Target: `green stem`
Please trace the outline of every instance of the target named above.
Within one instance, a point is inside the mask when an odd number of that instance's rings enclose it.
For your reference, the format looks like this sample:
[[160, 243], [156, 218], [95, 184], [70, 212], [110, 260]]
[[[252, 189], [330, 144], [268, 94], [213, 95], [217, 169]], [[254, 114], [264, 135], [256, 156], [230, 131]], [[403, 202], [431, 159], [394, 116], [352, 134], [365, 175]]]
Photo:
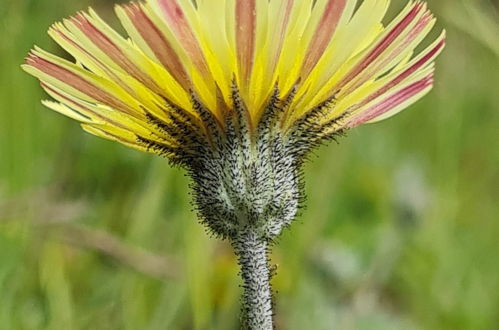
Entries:
[[242, 298], [242, 324], [245, 329], [254, 330], [273, 330], [272, 294], [270, 282], [271, 273], [270, 275], [268, 256], [268, 242], [263, 239], [253, 230], [248, 229], [240, 233], [232, 242], [233, 247], [238, 259], [241, 269], [240, 273], [244, 282], [243, 286], [244, 290]]

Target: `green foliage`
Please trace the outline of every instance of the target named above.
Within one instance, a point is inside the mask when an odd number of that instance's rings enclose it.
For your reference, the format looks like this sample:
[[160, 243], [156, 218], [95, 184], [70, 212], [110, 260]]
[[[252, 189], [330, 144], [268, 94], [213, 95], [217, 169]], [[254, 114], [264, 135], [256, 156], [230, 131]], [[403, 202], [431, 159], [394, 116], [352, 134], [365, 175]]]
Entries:
[[[499, 149], [498, 38], [497, 9], [487, 0], [429, 0], [429, 4], [448, 31], [448, 48], [438, 60], [435, 91], [409, 110], [391, 120], [352, 131], [346, 139], [321, 149], [306, 168], [308, 206], [274, 251], [273, 262], [278, 265], [274, 285], [277, 292], [278, 329], [495, 329], [499, 323], [499, 202]], [[18, 67], [34, 42], [62, 54], [43, 32], [53, 22], [87, 6], [91, 1], [37, 0], [4, 0], [0, 1], [0, 315], [0, 329], [128, 329], [237, 329], [240, 291], [236, 263], [229, 245], [209, 238], [197, 221], [189, 201], [188, 181], [180, 170], [172, 168], [163, 160], [84, 134], [75, 123], [42, 107], [39, 101], [44, 96], [36, 81]], [[93, 0], [92, 6], [111, 18], [112, 1]]]

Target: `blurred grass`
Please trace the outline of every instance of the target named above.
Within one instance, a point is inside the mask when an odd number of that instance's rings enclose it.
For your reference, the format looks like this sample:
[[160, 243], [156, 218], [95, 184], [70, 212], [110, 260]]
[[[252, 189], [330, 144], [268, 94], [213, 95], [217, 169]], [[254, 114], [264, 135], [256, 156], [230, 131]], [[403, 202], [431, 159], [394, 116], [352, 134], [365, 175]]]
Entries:
[[[496, 4], [485, 0], [429, 0], [429, 4], [448, 31], [448, 48], [439, 60], [435, 92], [393, 120], [355, 130], [338, 145], [323, 147], [306, 167], [308, 204], [292, 230], [286, 232], [272, 258], [279, 268], [274, 283], [278, 292], [277, 310], [279, 329], [496, 329], [499, 322], [499, 202], [499, 93], [499, 23]], [[33, 43], [63, 54], [44, 33], [51, 23], [91, 4], [105, 16], [111, 17], [111, 1], [0, 0], [0, 312], [0, 329], [237, 329], [239, 293], [237, 268], [229, 246], [208, 237], [197, 221], [189, 203], [188, 180], [180, 170], [170, 168], [164, 161], [82, 133], [75, 123], [41, 107], [39, 100], [44, 97], [36, 81], [18, 68]], [[125, 261], [105, 248], [65, 238], [66, 230], [80, 226], [106, 235], [127, 251], [178, 260], [178, 276], [160, 278], [140, 271], [140, 265]]]

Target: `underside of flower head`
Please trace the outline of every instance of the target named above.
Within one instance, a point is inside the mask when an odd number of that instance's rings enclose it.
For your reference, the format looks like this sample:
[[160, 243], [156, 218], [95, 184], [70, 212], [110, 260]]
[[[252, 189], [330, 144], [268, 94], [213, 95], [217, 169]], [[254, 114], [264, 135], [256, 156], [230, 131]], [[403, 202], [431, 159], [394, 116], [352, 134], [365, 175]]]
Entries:
[[[233, 222], [209, 223], [215, 232], [227, 237], [239, 219], [254, 223], [275, 217], [288, 224], [295, 216], [300, 193], [299, 170], [308, 152], [319, 144], [361, 124], [385, 119], [399, 112], [429, 92], [433, 84], [434, 60], [443, 49], [445, 41], [444, 32], [418, 54], [414, 50], [432, 30], [435, 20], [423, 1], [410, 1], [394, 20], [386, 24], [382, 22], [390, 0], [293, 0], [148, 0], [144, 2], [116, 6], [116, 13], [130, 38], [125, 38], [110, 27], [91, 9], [55, 24], [49, 30], [50, 36], [75, 58], [75, 63], [36, 48], [28, 56], [24, 69], [39, 79], [44, 90], [57, 101], [43, 101], [46, 106], [80, 122], [86, 131], [140, 150], [163, 155], [189, 170], [193, 178], [200, 211], [204, 219], [235, 218]], [[282, 230], [266, 220], [269, 237]]]

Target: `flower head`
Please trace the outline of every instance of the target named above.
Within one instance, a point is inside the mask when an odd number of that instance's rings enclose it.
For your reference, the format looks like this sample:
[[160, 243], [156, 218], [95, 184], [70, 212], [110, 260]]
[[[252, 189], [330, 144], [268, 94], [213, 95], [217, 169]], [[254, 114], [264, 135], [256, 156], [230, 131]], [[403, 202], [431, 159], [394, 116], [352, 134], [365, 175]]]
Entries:
[[123, 37], [106, 24], [92, 9], [51, 26], [49, 35], [75, 58], [75, 64], [35, 47], [28, 57], [24, 69], [39, 79], [44, 90], [58, 102], [44, 101], [46, 106], [80, 122], [87, 132], [145, 151], [160, 154], [189, 170], [194, 182], [195, 196], [200, 215], [214, 232], [224, 237], [234, 237], [241, 226], [257, 227], [263, 237], [273, 238], [295, 218], [301, 195], [300, 167], [308, 152], [316, 146], [355, 126], [388, 118], [418, 100], [432, 88], [435, 59], [444, 47], [444, 33], [418, 54], [414, 51], [433, 28], [435, 20], [422, 1], [411, 1], [394, 20], [384, 26], [382, 22], [390, 0], [364, 0], [359, 6], [356, 0], [177, 0], [148, 0], [143, 2], [116, 6], [116, 12], [130, 38]]

